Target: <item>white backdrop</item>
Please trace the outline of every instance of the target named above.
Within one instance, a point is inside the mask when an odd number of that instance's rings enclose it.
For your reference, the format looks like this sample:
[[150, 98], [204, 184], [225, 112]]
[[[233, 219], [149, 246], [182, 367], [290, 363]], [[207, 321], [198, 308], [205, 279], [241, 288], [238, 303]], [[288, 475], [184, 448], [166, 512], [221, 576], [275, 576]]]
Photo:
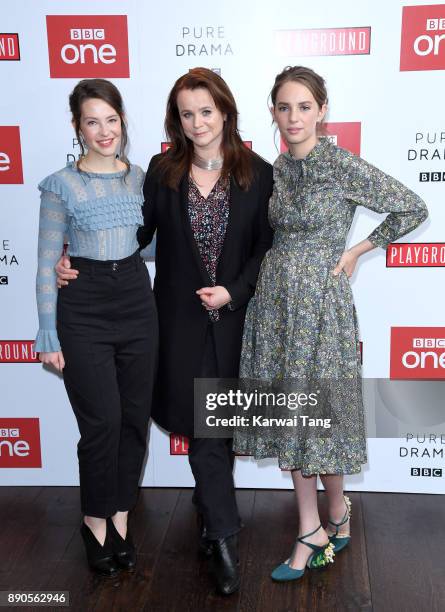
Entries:
[[[276, 74], [289, 64], [308, 65], [326, 77], [330, 100], [328, 120], [333, 138], [408, 185], [425, 199], [430, 212], [429, 220], [405, 239], [411, 243], [386, 258], [381, 249], [364, 256], [352, 280], [363, 344], [363, 374], [369, 379], [432, 379], [426, 382], [403, 381], [387, 393], [383, 383], [371, 380], [366, 390], [369, 462], [360, 475], [346, 478], [349, 490], [445, 492], [443, 476], [445, 439], [443, 386], [445, 329], [443, 310], [444, 222], [444, 186], [445, 128], [442, 103], [445, 93], [445, 5], [395, 0], [385, 3], [349, 0], [283, 0], [275, 5], [263, 0], [225, 0], [210, 6], [196, 0], [157, 3], [138, 1], [16, 1], [2, 7], [0, 42], [0, 340], [0, 485], [77, 484], [77, 427], [60, 378], [23, 356], [23, 341], [35, 338], [37, 319], [34, 294], [39, 198], [37, 183], [48, 174], [64, 166], [68, 156], [78, 156], [68, 110], [68, 95], [80, 77], [110, 77], [122, 92], [127, 108], [131, 144], [130, 159], [145, 168], [151, 156], [161, 150], [165, 101], [174, 80], [195, 65], [219, 70], [233, 91], [239, 107], [242, 135], [255, 151], [273, 163], [279, 150], [268, 108], [268, 95]], [[174, 453], [183, 446], [152, 425], [149, 455], [142, 484], [158, 486], [187, 486], [193, 483], [186, 456]], [[291, 487], [290, 475], [279, 471], [274, 460], [255, 462], [247, 457], [236, 461], [236, 484], [241, 487]], [[382, 218], [363, 209], [356, 216], [348, 241], [351, 245], [366, 236]], [[37, 464], [40, 443], [42, 467], [26, 467]], [[405, 351], [415, 351], [409, 361]], [[430, 352], [422, 357], [422, 346]]]

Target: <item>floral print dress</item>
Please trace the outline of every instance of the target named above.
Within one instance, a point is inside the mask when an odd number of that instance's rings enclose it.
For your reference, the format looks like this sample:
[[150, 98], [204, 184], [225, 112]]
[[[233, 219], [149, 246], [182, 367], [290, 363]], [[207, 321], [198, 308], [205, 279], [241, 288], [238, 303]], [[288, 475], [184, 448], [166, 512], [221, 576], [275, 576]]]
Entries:
[[[426, 206], [419, 197], [399, 182], [353, 154], [322, 138], [305, 159], [297, 160], [288, 153], [280, 154], [274, 165], [274, 188], [269, 207], [269, 219], [275, 233], [273, 245], [263, 260], [254, 296], [249, 303], [245, 323], [240, 370], [240, 378], [273, 384], [279, 381], [297, 381], [308, 389], [327, 381], [328, 393], [324, 395], [333, 426], [328, 432], [316, 434], [300, 421], [295, 426], [237, 427], [234, 436], [234, 451], [258, 458], [277, 457], [281, 469], [301, 469], [303, 475], [358, 473], [367, 459], [361, 383], [361, 373], [358, 325], [349, 281], [344, 271], [334, 278], [332, 272], [343, 252], [357, 204], [375, 211], [389, 214], [368, 238], [375, 245], [383, 248], [418, 226], [427, 216]], [[302, 411], [311, 416], [308, 407]]]

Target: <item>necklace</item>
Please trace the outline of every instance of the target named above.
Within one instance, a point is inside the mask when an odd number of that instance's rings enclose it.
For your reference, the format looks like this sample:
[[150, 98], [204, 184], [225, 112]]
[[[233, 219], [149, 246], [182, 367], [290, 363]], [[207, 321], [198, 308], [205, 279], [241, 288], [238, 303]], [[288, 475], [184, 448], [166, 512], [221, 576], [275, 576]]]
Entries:
[[202, 169], [207, 170], [218, 170], [222, 169], [223, 165], [223, 158], [221, 158], [206, 160], [199, 156], [195, 152], [193, 159], [193, 164]]

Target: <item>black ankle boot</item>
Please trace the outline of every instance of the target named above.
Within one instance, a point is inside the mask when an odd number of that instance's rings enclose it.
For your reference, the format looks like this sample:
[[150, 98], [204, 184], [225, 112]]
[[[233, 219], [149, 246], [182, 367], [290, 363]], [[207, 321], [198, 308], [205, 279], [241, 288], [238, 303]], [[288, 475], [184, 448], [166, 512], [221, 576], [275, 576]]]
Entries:
[[199, 534], [199, 551], [207, 557], [210, 557], [212, 554], [212, 544], [210, 540], [208, 540], [207, 535], [206, 527], [204, 523], [204, 519], [201, 512], [197, 511], [197, 523]]
[[119, 567], [114, 558], [108, 531], [108, 529], [103, 547], [98, 541], [88, 526], [84, 523], [82, 523], [80, 530], [85, 545], [88, 562], [91, 569], [102, 576], [113, 577], [117, 575], [119, 571]]
[[123, 569], [132, 571], [136, 565], [136, 551], [130, 535], [127, 528], [126, 538], [124, 540], [117, 530], [111, 518], [107, 519], [107, 532], [110, 532], [111, 545], [114, 556], [119, 566]]
[[235, 534], [226, 538], [222, 538], [211, 541], [212, 549], [212, 567], [218, 591], [222, 594], [228, 595], [238, 590], [240, 583], [239, 568], [238, 545], [238, 536]]

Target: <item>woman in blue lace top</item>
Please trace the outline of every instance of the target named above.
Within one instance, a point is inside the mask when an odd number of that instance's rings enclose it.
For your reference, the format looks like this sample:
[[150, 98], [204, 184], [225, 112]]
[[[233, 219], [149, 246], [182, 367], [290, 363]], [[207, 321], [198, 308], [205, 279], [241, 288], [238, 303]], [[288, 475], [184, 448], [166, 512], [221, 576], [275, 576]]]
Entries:
[[[81, 80], [69, 96], [73, 124], [82, 149], [81, 159], [50, 175], [39, 184], [41, 195], [37, 284], [39, 328], [35, 346], [43, 363], [50, 364], [63, 373], [64, 382], [80, 431], [78, 451], [82, 510], [85, 516], [81, 527], [90, 567], [101, 574], [114, 575], [120, 568], [131, 569], [135, 563], [135, 551], [127, 531], [127, 514], [136, 501], [139, 480], [146, 449], [147, 430], [150, 414], [153, 379], [157, 352], [157, 314], [147, 269], [139, 254], [136, 233], [142, 222], [142, 188], [144, 173], [139, 167], [129, 163], [125, 155], [127, 136], [122, 99], [114, 84], [102, 79]], [[54, 266], [62, 251], [66, 235], [69, 244], [68, 251], [76, 268], [83, 271], [78, 281], [57, 292]]]

